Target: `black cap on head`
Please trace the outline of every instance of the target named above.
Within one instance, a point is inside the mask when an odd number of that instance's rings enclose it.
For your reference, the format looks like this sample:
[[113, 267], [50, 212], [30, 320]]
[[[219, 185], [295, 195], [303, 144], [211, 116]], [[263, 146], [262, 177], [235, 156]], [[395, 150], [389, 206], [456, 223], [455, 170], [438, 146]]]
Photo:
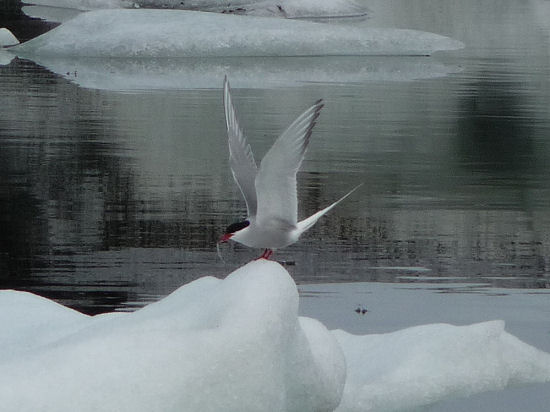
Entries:
[[226, 228], [225, 233], [228, 234], [237, 232], [237, 231], [241, 230], [250, 225], [250, 223], [248, 220], [244, 220], [246, 221], [237, 222], [230, 225]]

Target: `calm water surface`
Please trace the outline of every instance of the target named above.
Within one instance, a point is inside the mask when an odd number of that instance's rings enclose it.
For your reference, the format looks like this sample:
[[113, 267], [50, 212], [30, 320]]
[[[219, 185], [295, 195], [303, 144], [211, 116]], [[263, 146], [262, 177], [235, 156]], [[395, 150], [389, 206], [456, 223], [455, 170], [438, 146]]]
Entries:
[[[550, 3], [543, 0], [371, 1], [372, 19], [360, 24], [420, 29], [447, 35], [466, 43], [466, 49], [427, 57], [312, 59], [242, 59], [214, 62], [180, 61], [175, 64], [195, 76], [208, 72], [212, 78], [188, 77], [172, 87], [157, 71], [161, 62], [139, 63], [136, 83], [113, 62], [76, 67], [63, 62], [36, 63], [22, 58], [0, 67], [0, 218], [3, 230], [0, 239], [0, 287], [33, 291], [89, 313], [133, 309], [159, 297], [204, 274], [222, 277], [260, 253], [234, 244], [222, 246], [223, 261], [217, 257], [215, 243], [226, 226], [244, 216], [246, 209], [228, 169], [221, 90], [224, 71], [234, 75], [234, 99], [257, 158], [261, 157], [294, 117], [319, 97], [327, 101], [299, 176], [300, 216], [307, 216], [331, 202], [362, 181], [364, 187], [316, 225], [299, 243], [277, 253], [297, 282], [385, 281], [390, 282], [479, 282], [500, 287], [550, 288]], [[303, 67], [309, 67], [314, 83], [302, 81]], [[349, 72], [350, 67], [363, 67], [362, 76]], [[267, 79], [276, 69], [285, 75]], [[296, 77], [284, 84], [287, 72]], [[257, 70], [247, 76], [246, 66]]]

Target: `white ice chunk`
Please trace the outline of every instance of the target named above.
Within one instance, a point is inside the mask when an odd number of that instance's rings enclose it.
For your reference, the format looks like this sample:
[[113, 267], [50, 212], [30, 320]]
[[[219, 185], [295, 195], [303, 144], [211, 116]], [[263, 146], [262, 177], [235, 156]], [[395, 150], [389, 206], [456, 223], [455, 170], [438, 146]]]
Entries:
[[225, 13], [245, 14], [291, 18], [317, 18], [324, 19], [328, 18], [357, 17], [365, 16], [367, 12], [366, 6], [354, 0], [234, 0], [230, 1], [224, 0], [33, 0], [33, 4], [41, 6], [48, 6], [58, 8], [66, 8], [80, 10], [93, 10], [109, 8], [137, 8], [141, 7], [163, 9], [174, 9], [207, 11]]
[[154, 8], [178, 8], [201, 9], [219, 8], [226, 7], [229, 3], [235, 6], [260, 2], [252, 0], [160, 0], [33, 0], [31, 4], [45, 6], [83, 10], [111, 9], [116, 8], [128, 8], [144, 6]]
[[[298, 294], [294, 283], [286, 271], [274, 262], [254, 261], [234, 272], [222, 281], [207, 276], [181, 288], [163, 300], [133, 313], [79, 318], [74, 312], [38, 298], [32, 300], [26, 295], [8, 292], [0, 296], [5, 302], [4, 308], [17, 305], [10, 313], [17, 316], [3, 318], [3, 332], [10, 333], [10, 328], [17, 332], [7, 345], [13, 349], [19, 339], [29, 349], [0, 363], [0, 396], [3, 412], [48, 411], [126, 411], [130, 412], [211, 411], [331, 411], [339, 404], [345, 380], [345, 360], [335, 338], [318, 322], [307, 318], [297, 319]], [[66, 333], [54, 341], [44, 338], [57, 333], [58, 328]], [[34, 339], [47, 343], [30, 346], [25, 342]], [[79, 327], [67, 328], [75, 320]], [[51, 331], [45, 331], [46, 320]]]
[[217, 11], [228, 10], [245, 7], [263, 2], [265, 0], [135, 0], [135, 4], [140, 7], [159, 8], [168, 8], [183, 9], [205, 11], [205, 10], [212, 11]]
[[222, 280], [205, 277], [180, 288], [165, 298], [133, 313], [114, 313], [90, 317], [28, 293], [6, 291], [0, 292], [0, 395], [2, 412], [69, 411], [89, 412], [254, 411], [410, 411], [444, 399], [504, 388], [508, 385], [550, 381], [550, 355], [523, 342], [506, 332], [502, 320], [463, 326], [436, 324], [412, 327], [391, 333], [355, 336], [342, 331], [330, 332], [316, 320], [297, 316], [298, 296], [296, 286], [287, 272], [277, 263], [261, 260], [249, 263]]
[[14, 55], [0, 48], [0, 66], [9, 65], [14, 58]]
[[410, 30], [363, 28], [281, 19], [174, 10], [101, 10], [83, 13], [41, 36], [13, 48], [14, 52], [28, 57], [34, 55], [105, 57], [205, 57], [238, 56], [314, 56], [337, 55], [427, 55], [439, 50], [450, 50], [463, 47], [462, 43], [436, 34]]
[[13, 358], [16, 354], [40, 347], [49, 343], [53, 342], [66, 335], [73, 332], [83, 326], [89, 317], [80, 313], [67, 308], [52, 301], [30, 293], [13, 291], [0, 291], [0, 349], [0, 363]]
[[504, 330], [504, 321], [492, 321], [466, 326], [455, 326], [444, 324], [433, 324], [414, 327], [387, 334], [357, 336], [341, 331], [333, 332], [342, 346], [348, 365], [346, 386], [343, 399], [338, 411], [381, 411], [410, 410], [437, 402], [445, 398], [471, 395], [485, 391], [502, 389], [508, 385], [550, 381], [550, 355], [523, 342]]
[[277, 1], [269, 0], [255, 3], [245, 6], [247, 10], [246, 14], [262, 16], [272, 16], [289, 18], [308, 19], [328, 19], [351, 18], [366, 17], [368, 10], [363, 4], [353, 0], [279, 0]]
[[82, 11], [75, 8], [67, 8], [44, 6], [23, 6], [21, 10], [28, 16], [33, 18], [37, 18], [51, 22], [61, 23], [71, 19], [82, 12]]
[[28, 3], [39, 6], [47, 6], [61, 8], [65, 8], [81, 10], [113, 9], [116, 8], [132, 7], [134, 3], [130, 0], [33, 0]]
[[11, 46], [19, 44], [19, 42], [17, 38], [13, 35], [11, 31], [6, 28], [0, 28], [0, 48], [3, 47]]

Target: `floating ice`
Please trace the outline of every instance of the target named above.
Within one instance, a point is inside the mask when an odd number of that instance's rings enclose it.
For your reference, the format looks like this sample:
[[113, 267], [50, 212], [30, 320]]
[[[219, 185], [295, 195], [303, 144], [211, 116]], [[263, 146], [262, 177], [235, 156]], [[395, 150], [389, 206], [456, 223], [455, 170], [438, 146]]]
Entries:
[[33, 58], [38, 64], [83, 87], [110, 90], [193, 89], [220, 88], [219, 79], [227, 74], [231, 79], [234, 88], [261, 88], [294, 87], [314, 83], [334, 83], [338, 84], [361, 83], [371, 81], [405, 81], [441, 77], [461, 71], [458, 67], [441, 63], [425, 57], [375, 56], [365, 57], [353, 56], [305, 57], [211, 58], [159, 59], [85, 58], [66, 58], [39, 56]]
[[366, 16], [368, 10], [364, 5], [352, 0], [281, 0], [277, 1], [263, 1], [245, 6], [247, 15], [270, 16], [289, 18], [308, 19], [319, 20], [341, 18], [357, 18]]
[[9, 65], [14, 58], [13, 54], [10, 53], [0, 48], [0, 66]]
[[439, 50], [450, 50], [463, 47], [461, 42], [439, 35], [411, 30], [362, 28], [291, 20], [174, 10], [101, 10], [83, 13], [41, 36], [11, 49], [15, 53], [28, 56], [35, 55], [103, 57], [217, 57], [240, 56], [314, 56], [337, 55], [427, 55]]
[[335, 409], [341, 397], [345, 378], [345, 360], [335, 338], [316, 320], [297, 317], [298, 294], [292, 279], [278, 264], [270, 262], [252, 262], [222, 280], [206, 277], [181, 288], [163, 300], [130, 314], [114, 314], [92, 317], [76, 314], [49, 301], [25, 293], [5, 292], [1, 295], [3, 350], [12, 355], [0, 362], [0, 394], [3, 412], [44, 411], [114, 411], [256, 411], [260, 409], [272, 411], [327, 411]]
[[73, 18], [83, 12], [77, 9], [71, 8], [54, 7], [46, 6], [23, 6], [21, 10], [28, 16], [33, 18], [37, 18], [51, 22], [62, 23]]
[[19, 44], [19, 42], [15, 36], [11, 33], [11, 31], [5, 28], [0, 28], [0, 48], [2, 47], [11, 46]]
[[[312, 18], [316, 19], [362, 17], [366, 15], [367, 11], [366, 7], [353, 0], [235, 0], [231, 1], [223, 0], [33, 0], [33, 4], [41, 6], [48, 6], [58, 8], [66, 8], [80, 10], [93, 10], [109, 8], [135, 8], [144, 7], [148, 8], [193, 10], [252, 15], [257, 15], [290, 18]], [[34, 10], [35, 16], [38, 11]]]
[[80, 10], [86, 10], [109, 9], [131, 7], [135, 4], [130, 0], [32, 0], [32, 4], [40, 6], [47, 6], [59, 8], [64, 8]]
[[89, 317], [28, 293], [5, 291], [0, 293], [0, 394], [3, 412], [47, 411], [163, 411], [257, 411], [259, 407], [271, 411], [370, 411], [409, 410], [449, 397], [503, 388], [507, 385], [550, 381], [550, 355], [524, 343], [503, 330], [503, 322], [497, 321], [464, 326], [434, 324], [409, 328], [386, 334], [355, 336], [342, 331], [330, 332], [316, 320], [297, 316], [298, 296], [294, 282], [279, 264], [267, 261], [254, 261], [235, 271], [224, 280], [205, 277], [182, 287], [164, 299], [133, 313], [116, 313]]
[[51, 301], [29, 293], [9, 291], [0, 291], [0, 348], [0, 364], [12, 360], [21, 354], [56, 341], [77, 330], [83, 326], [88, 317]]
[[504, 321], [492, 321], [466, 326], [455, 326], [444, 324], [433, 324], [413, 327], [391, 333], [377, 335], [355, 336], [342, 331], [333, 331], [344, 351], [348, 367], [345, 391], [339, 411], [351, 412], [409, 410], [434, 403], [450, 397], [466, 396], [481, 392], [502, 389], [508, 385], [550, 381], [550, 355], [531, 346], [504, 331]]

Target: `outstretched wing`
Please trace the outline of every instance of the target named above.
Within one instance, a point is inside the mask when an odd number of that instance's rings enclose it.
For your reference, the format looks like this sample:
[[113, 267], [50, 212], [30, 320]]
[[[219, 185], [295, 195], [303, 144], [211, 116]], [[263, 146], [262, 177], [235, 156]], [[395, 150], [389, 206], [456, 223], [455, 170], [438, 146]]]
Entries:
[[231, 99], [230, 86], [226, 76], [224, 80], [224, 107], [230, 157], [229, 162], [234, 179], [241, 191], [245, 200], [249, 217], [255, 216], [257, 212], [257, 198], [256, 194], [255, 181], [257, 173], [257, 168], [251, 148], [246, 139], [239, 125], [236, 112]]
[[323, 106], [322, 100], [319, 100], [296, 119], [277, 140], [262, 160], [255, 182], [256, 191], [258, 200], [258, 211], [256, 219], [259, 224], [268, 224], [271, 218], [294, 226], [297, 222], [297, 203], [296, 174], [300, 167], [312, 133], [313, 128]]

